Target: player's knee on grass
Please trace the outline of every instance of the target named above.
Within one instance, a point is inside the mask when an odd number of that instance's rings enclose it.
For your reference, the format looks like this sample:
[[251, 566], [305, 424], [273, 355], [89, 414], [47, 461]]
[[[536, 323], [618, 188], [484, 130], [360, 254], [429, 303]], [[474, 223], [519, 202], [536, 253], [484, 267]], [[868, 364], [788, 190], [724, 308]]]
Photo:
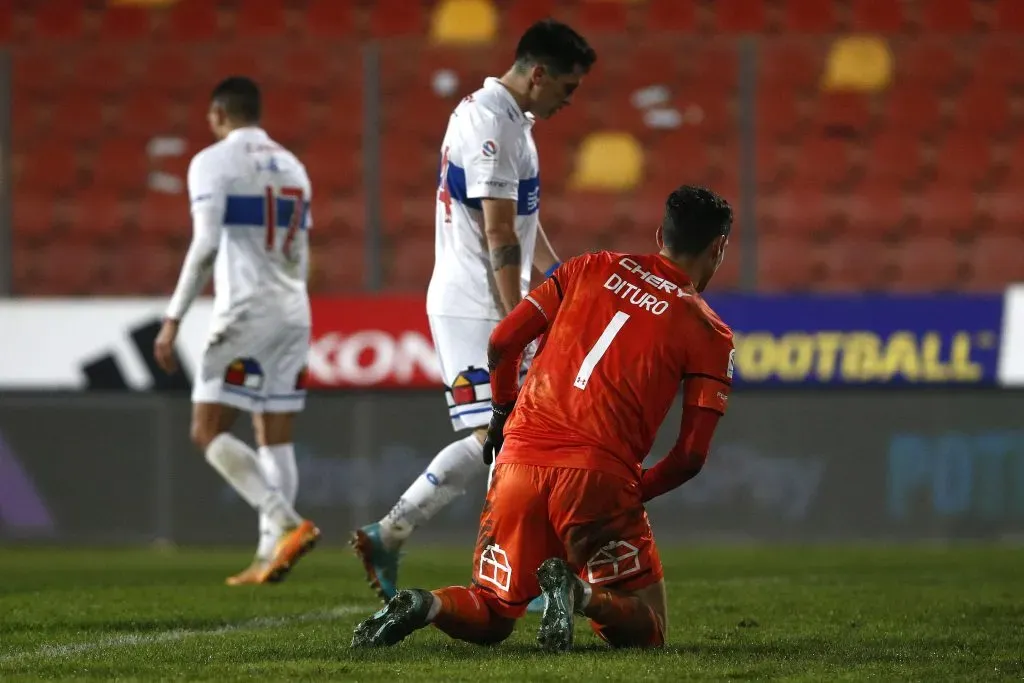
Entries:
[[666, 636], [663, 623], [659, 617], [651, 611], [651, 621], [643, 624], [627, 625], [603, 625], [593, 621], [589, 623], [596, 634], [613, 648], [659, 648], [664, 646]]
[[489, 622], [483, 626], [450, 621], [440, 616], [434, 622], [434, 626], [450, 637], [477, 645], [486, 646], [498, 645], [507, 639], [514, 631], [516, 620], [498, 615], [492, 614]]
[[209, 445], [219, 434], [230, 431], [237, 413], [235, 409], [223, 405], [208, 403], [196, 403], [193, 407], [190, 435], [192, 441], [200, 450], [205, 451]]

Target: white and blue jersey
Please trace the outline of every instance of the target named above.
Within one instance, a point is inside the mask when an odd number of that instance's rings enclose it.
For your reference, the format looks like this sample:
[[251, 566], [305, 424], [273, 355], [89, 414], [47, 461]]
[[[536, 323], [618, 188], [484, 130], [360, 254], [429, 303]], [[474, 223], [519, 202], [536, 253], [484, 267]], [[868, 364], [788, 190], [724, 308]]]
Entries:
[[451, 115], [441, 149], [441, 167], [436, 208], [435, 263], [427, 294], [428, 315], [494, 320], [502, 318], [485, 235], [481, 200], [487, 198], [516, 200], [517, 204], [516, 232], [522, 251], [521, 288], [524, 297], [529, 291], [534, 247], [537, 235], [540, 197], [539, 160], [532, 134], [533, 117], [522, 112], [513, 97], [496, 78], [488, 78], [481, 89], [463, 99]]
[[308, 231], [311, 226], [310, 212], [311, 184], [305, 169], [296, 156], [272, 140], [262, 128], [248, 127], [233, 130], [222, 140], [201, 151], [193, 158], [188, 173], [188, 187], [193, 215], [202, 212], [216, 221], [220, 231], [214, 270], [214, 327], [224, 329], [241, 320], [264, 319], [273, 324], [309, 328], [311, 318], [306, 284], [309, 258]]

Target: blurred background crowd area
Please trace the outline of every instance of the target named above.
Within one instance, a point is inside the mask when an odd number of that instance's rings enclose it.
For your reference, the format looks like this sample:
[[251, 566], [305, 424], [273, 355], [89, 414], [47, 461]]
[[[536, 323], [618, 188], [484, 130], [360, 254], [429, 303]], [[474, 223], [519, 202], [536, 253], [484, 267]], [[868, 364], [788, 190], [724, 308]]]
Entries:
[[572, 24], [598, 49], [599, 61], [570, 107], [534, 128], [541, 159], [541, 220], [563, 258], [593, 248], [649, 250], [667, 192], [680, 183], [702, 183], [725, 195], [738, 210], [733, 245], [716, 287], [760, 291], [995, 291], [1024, 276], [1024, 0], [176, 0], [104, 3], [92, 0], [0, 0], [0, 38], [9, 57], [0, 73], [0, 96], [10, 115], [6, 144], [13, 295], [165, 295], [173, 286], [191, 231], [184, 181], [189, 158], [212, 140], [204, 120], [210, 89], [222, 76], [248, 74], [264, 86], [264, 127], [306, 163], [314, 186], [312, 291], [423, 290], [432, 268], [438, 151], [448, 116], [458, 99], [510, 66], [516, 39], [532, 21], [550, 15]]

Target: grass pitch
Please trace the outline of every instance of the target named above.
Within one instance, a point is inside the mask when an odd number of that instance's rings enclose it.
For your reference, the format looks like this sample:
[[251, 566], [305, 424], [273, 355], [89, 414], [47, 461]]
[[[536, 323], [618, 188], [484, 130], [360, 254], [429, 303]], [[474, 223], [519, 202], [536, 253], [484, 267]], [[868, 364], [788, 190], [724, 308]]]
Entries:
[[[306, 558], [283, 585], [228, 589], [221, 581], [248, 561], [249, 552], [0, 549], [0, 679], [241, 680], [327, 679], [353, 681], [436, 680], [454, 681], [751, 680], [1020, 680], [1024, 675], [1024, 549], [959, 545], [951, 548], [854, 547], [834, 548], [662, 548], [670, 600], [670, 643], [664, 652], [611, 651], [603, 647], [581, 619], [575, 652], [559, 655], [541, 654], [533, 644], [537, 617], [526, 618], [509, 641], [493, 649], [452, 642], [429, 628], [396, 647], [378, 651], [350, 651], [348, 646], [353, 625], [377, 608], [354, 558], [343, 549], [320, 549]], [[402, 583], [432, 588], [465, 582], [469, 572], [470, 549], [419, 546], [405, 558]]]

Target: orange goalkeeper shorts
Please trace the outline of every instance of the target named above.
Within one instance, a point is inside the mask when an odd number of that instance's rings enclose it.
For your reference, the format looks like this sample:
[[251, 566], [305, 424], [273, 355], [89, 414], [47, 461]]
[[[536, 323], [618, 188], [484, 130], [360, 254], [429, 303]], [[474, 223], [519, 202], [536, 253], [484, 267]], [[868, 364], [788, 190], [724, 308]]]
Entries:
[[521, 618], [528, 603], [540, 593], [536, 571], [542, 562], [551, 557], [564, 558], [586, 582], [629, 592], [654, 584], [662, 579], [663, 571], [648, 518], [642, 503], [638, 484], [601, 471], [506, 463], [497, 466], [483, 507], [474, 559], [473, 580], [474, 590], [498, 614], [511, 618]]

